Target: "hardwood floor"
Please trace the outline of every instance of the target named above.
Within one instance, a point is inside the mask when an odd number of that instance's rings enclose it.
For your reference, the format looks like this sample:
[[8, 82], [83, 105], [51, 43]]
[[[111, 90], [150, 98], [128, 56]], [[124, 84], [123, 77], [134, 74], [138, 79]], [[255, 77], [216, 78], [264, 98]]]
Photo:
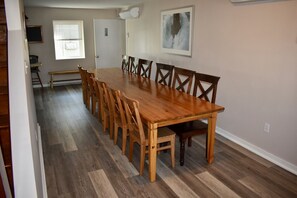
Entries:
[[[194, 137], [192, 147], [186, 147], [185, 163], [183, 167], [179, 166], [179, 142], [176, 142], [176, 167], [171, 169], [170, 152], [159, 154], [157, 162], [157, 181], [150, 184], [148, 177], [148, 165], [146, 161], [144, 176], [138, 176], [139, 160], [139, 147], [135, 146], [133, 158], [133, 164], [129, 163], [128, 158], [121, 154], [121, 149], [114, 144], [107, 133], [103, 134], [101, 124], [85, 107], [82, 101], [81, 87], [77, 85], [39, 89], [34, 89], [38, 121], [41, 128], [48, 197], [152, 197], [254, 197], [284, 197], [289, 198], [297, 197], [297, 176], [290, 173], [217, 135], [215, 146], [215, 161], [212, 165], [208, 165], [204, 156], [205, 137]], [[120, 137], [117, 145], [122, 145]]]

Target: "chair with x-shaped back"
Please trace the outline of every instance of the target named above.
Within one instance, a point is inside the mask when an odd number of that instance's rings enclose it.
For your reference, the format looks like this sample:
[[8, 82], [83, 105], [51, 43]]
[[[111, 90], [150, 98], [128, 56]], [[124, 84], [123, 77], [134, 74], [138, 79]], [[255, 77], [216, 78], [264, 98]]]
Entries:
[[122, 70], [125, 71], [129, 71], [129, 56], [125, 55], [123, 55], [122, 58]]
[[138, 74], [138, 63], [136, 58], [131, 56], [129, 56], [129, 62], [128, 60], [129, 64], [129, 72], [131, 73]]
[[[168, 127], [172, 130], [179, 136], [180, 144], [180, 166], [184, 165], [185, 143], [188, 138], [188, 146], [190, 147], [191, 145], [192, 137], [197, 135], [206, 134], [206, 143], [205, 150], [207, 154], [207, 145], [208, 137], [207, 139], [208, 128], [208, 124], [203, 122], [199, 120], [195, 121], [194, 121], [173, 125]], [[217, 90], [218, 80], [219, 82], [220, 77], [204, 74], [200, 73], [196, 73], [195, 76], [195, 81], [194, 86], [193, 95], [203, 100], [205, 100], [212, 103], [215, 103]]]
[[87, 92], [88, 90], [88, 85], [86, 76], [87, 70], [85, 69], [79, 65], [78, 64], [78, 69], [81, 77], [82, 85], [82, 89], [83, 101], [86, 106], [88, 94]]
[[154, 62], [149, 60], [143, 59], [139, 59], [138, 66], [138, 75], [139, 75], [146, 78], [150, 79], [151, 74], [152, 62]]
[[190, 92], [192, 88], [192, 83], [195, 72], [195, 71], [190, 70], [176, 67], [174, 67], [174, 74], [173, 79], [172, 88], [174, 88], [180, 91], [184, 92], [188, 94], [190, 94]]
[[[144, 169], [145, 155], [148, 151], [147, 147], [149, 146], [148, 133], [142, 121], [139, 110], [139, 103], [137, 100], [129, 98], [124, 94], [122, 94], [121, 97], [124, 102], [125, 109], [128, 126], [130, 136], [129, 155], [129, 161], [132, 162], [134, 143], [137, 142], [140, 146], [140, 175], [142, 175]], [[157, 151], [167, 150], [171, 150], [171, 164], [173, 168], [175, 165], [175, 133], [167, 128], [162, 127], [158, 128], [157, 147]]]
[[94, 115], [96, 114], [96, 110], [98, 110], [98, 117], [100, 113], [100, 106], [99, 102], [100, 98], [98, 96], [98, 88], [96, 83], [96, 79], [93, 74], [90, 78], [91, 79], [90, 86], [91, 91], [92, 95], [92, 114]]
[[100, 94], [99, 88], [97, 82], [97, 80], [94, 76], [92, 79], [93, 81], [95, 94], [97, 102], [98, 112], [97, 117], [98, 115], [98, 121], [100, 122], [102, 121], [101, 116], [102, 116], [101, 114], [102, 110], [101, 101], [102, 100]]
[[172, 78], [173, 71], [174, 67], [175, 66], [171, 65], [160, 63], [156, 63], [157, 68], [156, 73], [155, 82], [157, 82], [170, 87], [171, 86]]
[[126, 149], [126, 145], [128, 133], [126, 117], [124, 109], [124, 105], [123, 102], [120, 97], [121, 97], [121, 93], [120, 90], [115, 90], [111, 88], [108, 88], [108, 90], [110, 97], [110, 103], [113, 116], [112, 115], [114, 126], [114, 144], [117, 144], [118, 136], [118, 131], [120, 127], [122, 130], [122, 154], [125, 154]]
[[[86, 75], [88, 86], [88, 92], [87, 92], [89, 96], [88, 97], [88, 102], [87, 100], [88, 105], [87, 106], [93, 115], [95, 115], [97, 100], [96, 101], [96, 96], [94, 88], [94, 86], [92, 78], [94, 78], [94, 73], [87, 71]], [[91, 103], [89, 101], [89, 99], [91, 99]], [[90, 105], [90, 103], [91, 104], [91, 108]]]
[[113, 120], [110, 102], [109, 94], [108, 92], [106, 83], [96, 80], [96, 81], [98, 87], [100, 98], [100, 102], [101, 116], [103, 128], [103, 132], [105, 132], [108, 127], [109, 130], [110, 138], [114, 137], [113, 136]]

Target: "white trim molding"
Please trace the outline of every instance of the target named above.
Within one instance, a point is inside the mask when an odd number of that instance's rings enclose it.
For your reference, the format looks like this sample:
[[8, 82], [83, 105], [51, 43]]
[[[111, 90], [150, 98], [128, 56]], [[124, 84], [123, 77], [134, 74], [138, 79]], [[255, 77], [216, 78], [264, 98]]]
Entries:
[[297, 175], [297, 166], [266, 151], [259, 147], [252, 144], [247, 141], [240, 138], [229, 132], [218, 127], [216, 127], [216, 133], [237, 144], [252, 152], [269, 161], [292, 173], [296, 175]]
[[46, 179], [44, 164], [43, 150], [42, 146], [41, 133], [41, 129], [39, 123], [37, 123], [37, 133], [38, 149], [40, 161], [41, 173], [42, 182], [43, 198], [48, 198], [47, 190]]

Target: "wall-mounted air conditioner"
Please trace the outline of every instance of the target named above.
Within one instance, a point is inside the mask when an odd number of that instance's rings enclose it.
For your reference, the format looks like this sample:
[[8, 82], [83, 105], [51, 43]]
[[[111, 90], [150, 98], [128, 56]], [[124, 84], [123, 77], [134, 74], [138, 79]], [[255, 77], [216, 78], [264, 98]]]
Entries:
[[272, 1], [278, 1], [276, 0], [229, 0], [233, 3], [239, 3], [250, 2], [254, 2], [267, 1], [265, 2]]
[[229, 0], [233, 3], [247, 2], [255, 1], [257, 0]]
[[128, 10], [121, 11], [119, 14], [120, 18], [124, 19], [128, 19], [137, 18], [139, 17], [139, 7], [134, 7]]

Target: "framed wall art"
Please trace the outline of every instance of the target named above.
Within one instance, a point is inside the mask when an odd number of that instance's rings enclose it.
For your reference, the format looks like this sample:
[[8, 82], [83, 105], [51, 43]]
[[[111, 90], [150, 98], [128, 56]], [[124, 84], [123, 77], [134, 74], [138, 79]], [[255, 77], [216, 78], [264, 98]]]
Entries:
[[189, 7], [163, 11], [161, 13], [161, 48], [162, 52], [188, 56], [191, 56], [192, 50], [192, 35], [193, 13], [193, 6]]
[[161, 48], [162, 52], [183, 55], [188, 56], [192, 56], [192, 35], [193, 13], [193, 6], [189, 7], [170, 10], [162, 11], [161, 14]]

